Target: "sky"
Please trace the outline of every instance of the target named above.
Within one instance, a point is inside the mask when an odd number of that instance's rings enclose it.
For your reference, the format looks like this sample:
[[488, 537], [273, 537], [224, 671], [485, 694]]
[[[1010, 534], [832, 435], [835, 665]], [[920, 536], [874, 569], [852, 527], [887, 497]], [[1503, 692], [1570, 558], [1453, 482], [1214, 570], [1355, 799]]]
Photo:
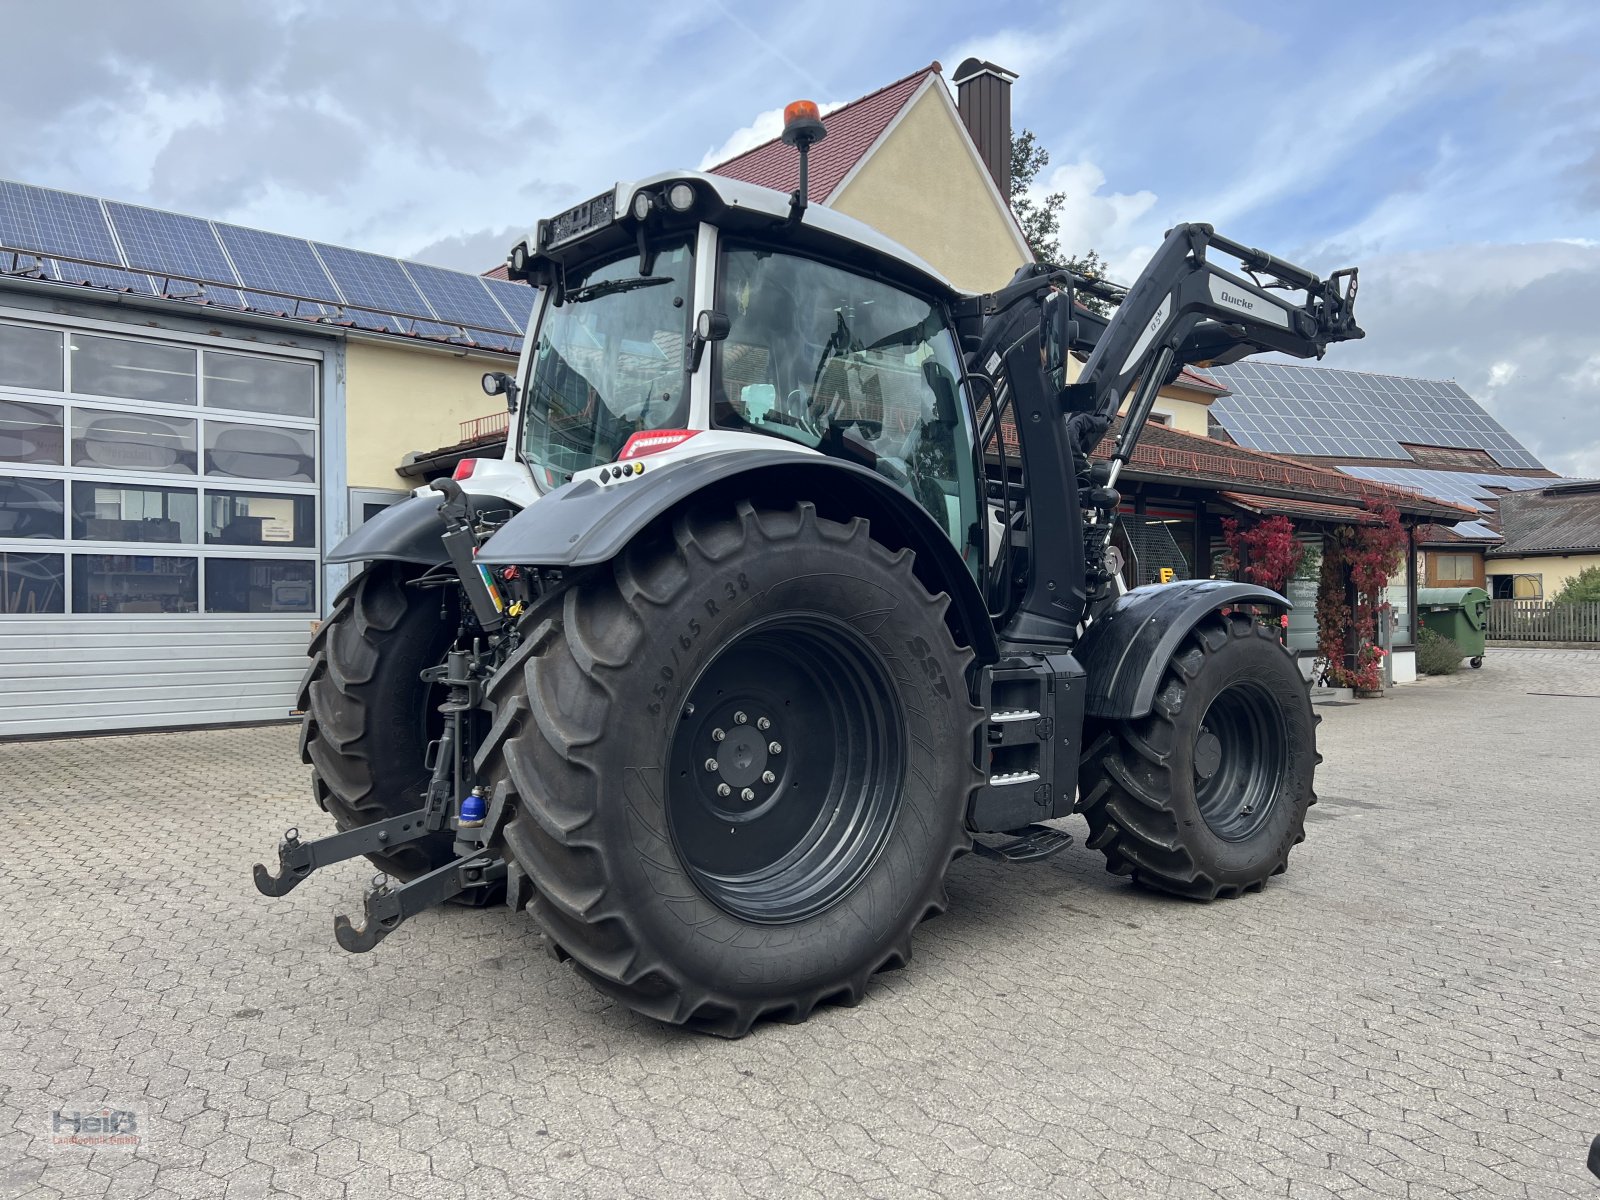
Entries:
[[853, 2], [533, 5], [506, 0], [276, 0], [271, 4], [208, 0], [0, 0], [7, 32], [0, 82], [0, 177], [166, 208], [470, 270], [488, 269], [536, 220], [628, 177], [716, 161], [775, 132], [782, 104], [799, 97], [841, 104], [936, 60], [949, 72], [971, 53], [1015, 71], [1013, 126], [1033, 130], [1053, 157], [1039, 184], [1067, 194], [1063, 244], [1069, 254], [1097, 249], [1119, 279], [1131, 282], [1167, 227], [1180, 220], [1207, 220], [1227, 235], [1322, 271], [1357, 264], [1365, 341], [1331, 348], [1326, 365], [1457, 380], [1555, 471], [1600, 477], [1600, 6], [1590, 0], [1314, 5], [1198, 0]]

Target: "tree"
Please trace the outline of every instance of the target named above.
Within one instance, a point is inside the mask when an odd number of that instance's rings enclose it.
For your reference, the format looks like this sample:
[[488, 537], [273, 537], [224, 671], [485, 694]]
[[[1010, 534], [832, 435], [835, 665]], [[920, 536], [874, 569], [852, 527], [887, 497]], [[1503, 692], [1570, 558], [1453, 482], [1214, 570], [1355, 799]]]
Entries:
[[1585, 569], [1568, 579], [1564, 586], [1552, 597], [1555, 604], [1576, 604], [1588, 602], [1600, 602], [1600, 566], [1593, 566]]
[[[1090, 249], [1083, 256], [1065, 255], [1059, 242], [1060, 218], [1066, 199], [1064, 192], [1052, 192], [1038, 201], [1027, 191], [1049, 161], [1049, 153], [1038, 142], [1035, 134], [1029, 129], [1013, 134], [1011, 152], [1011, 189], [1010, 204], [1032, 253], [1037, 261], [1054, 264], [1085, 278], [1099, 279], [1104, 277], [1104, 262], [1095, 250]], [[1082, 294], [1076, 300], [1086, 308], [1102, 316], [1109, 315], [1110, 306], [1097, 296]]]

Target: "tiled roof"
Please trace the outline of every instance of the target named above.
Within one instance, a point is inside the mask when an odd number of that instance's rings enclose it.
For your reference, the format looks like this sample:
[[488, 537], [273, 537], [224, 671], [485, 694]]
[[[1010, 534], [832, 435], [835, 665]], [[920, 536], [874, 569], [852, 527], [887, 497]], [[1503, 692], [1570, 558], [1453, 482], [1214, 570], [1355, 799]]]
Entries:
[[[808, 200], [818, 203], [825, 202], [845, 177], [859, 163], [928, 77], [939, 74], [942, 68], [937, 61], [833, 111], [822, 118], [828, 136], [810, 149], [808, 172]], [[777, 138], [708, 169], [711, 173], [790, 193], [798, 187], [798, 155], [795, 149]]]
[[1221, 500], [1258, 515], [1281, 515], [1293, 518], [1329, 521], [1346, 524], [1376, 525], [1381, 523], [1376, 515], [1363, 509], [1353, 509], [1347, 506], [1283, 498], [1268, 497], [1231, 491], [1220, 492]]
[[[1402, 513], [1447, 518], [1457, 516], [1471, 518], [1473, 510], [1403, 489], [1312, 466], [1282, 456], [1248, 449], [1166, 426], [1147, 424], [1126, 471], [1135, 476], [1178, 479], [1217, 484], [1228, 490], [1243, 484], [1248, 492], [1251, 484], [1298, 492], [1315, 503], [1361, 507], [1367, 504], [1389, 503]], [[1110, 457], [1118, 426], [1114, 426], [1096, 449], [1096, 457]]]
[[[1444, 520], [1470, 519], [1477, 514], [1474, 509], [1400, 488], [1345, 474], [1339, 471], [1189, 433], [1170, 426], [1147, 423], [1124, 474], [1125, 478], [1206, 486], [1252, 494], [1261, 489], [1290, 492], [1294, 498], [1333, 508], [1360, 509], [1370, 504], [1389, 503], [1402, 513]], [[1119, 417], [1095, 449], [1094, 457], [1109, 458], [1122, 423]], [[1001, 421], [1010, 455], [1018, 454], [1015, 428], [1008, 412]]]
[[1490, 552], [1493, 557], [1556, 553], [1600, 553], [1600, 483], [1568, 484], [1535, 491], [1516, 492], [1501, 497], [1499, 501], [1500, 528], [1504, 541]]
[[1193, 368], [1184, 367], [1175, 383], [1176, 385], [1211, 391], [1219, 395], [1225, 395], [1229, 393], [1229, 389], [1214, 379]]

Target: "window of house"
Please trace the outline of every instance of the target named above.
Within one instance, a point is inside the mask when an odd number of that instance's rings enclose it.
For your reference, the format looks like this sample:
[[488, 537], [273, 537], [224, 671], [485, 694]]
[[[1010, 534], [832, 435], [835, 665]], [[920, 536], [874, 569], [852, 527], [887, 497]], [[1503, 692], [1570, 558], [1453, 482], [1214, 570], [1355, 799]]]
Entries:
[[59, 480], [0, 475], [0, 538], [15, 539], [60, 539], [64, 537], [63, 500], [63, 483]]
[[1493, 599], [1539, 600], [1543, 598], [1542, 574], [1496, 574], [1488, 576], [1489, 590]]
[[1476, 557], [1468, 554], [1434, 554], [1434, 577], [1442, 585], [1454, 585], [1463, 586], [1472, 584], [1476, 578]]

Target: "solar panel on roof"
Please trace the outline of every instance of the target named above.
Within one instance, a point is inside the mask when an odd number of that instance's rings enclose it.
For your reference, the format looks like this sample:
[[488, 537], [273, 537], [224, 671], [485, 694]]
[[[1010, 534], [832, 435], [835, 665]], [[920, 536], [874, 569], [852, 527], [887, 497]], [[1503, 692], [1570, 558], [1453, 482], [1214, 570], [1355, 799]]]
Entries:
[[106, 207], [129, 266], [154, 272], [185, 276], [223, 283], [239, 282], [209, 222], [192, 217], [115, 202], [107, 202]]
[[100, 202], [89, 197], [0, 180], [0, 242], [22, 249], [58, 254], [106, 263], [120, 263], [121, 259]]
[[[436, 313], [443, 317], [447, 314], [460, 322], [479, 325], [491, 329], [507, 329], [508, 319], [479, 278], [418, 263], [405, 263], [402, 268]], [[520, 330], [520, 323], [512, 328]]]
[[314, 248], [330, 276], [349, 303], [412, 317], [431, 317], [435, 315], [396, 259], [383, 257], [356, 250], [313, 242]]
[[342, 303], [343, 299], [307, 241], [245, 227], [216, 223], [214, 227], [221, 242], [231, 258], [242, 281], [255, 287], [334, 304]]
[[[1211, 411], [1229, 433], [1246, 413], [1307, 420], [1330, 447], [1319, 452], [1333, 456], [1410, 459], [1400, 443], [1482, 449], [1503, 467], [1536, 468], [1542, 465], [1456, 383], [1364, 374], [1345, 370], [1264, 363], [1244, 363], [1210, 369], [1215, 377], [1235, 393], [1216, 400]], [[1295, 453], [1302, 452], [1282, 439], [1300, 431], [1296, 428], [1262, 424], [1266, 448]]]
[[538, 294], [536, 290], [525, 283], [488, 277], [481, 277], [482, 282], [513, 322], [516, 330], [525, 332], [531, 319], [533, 304]]

